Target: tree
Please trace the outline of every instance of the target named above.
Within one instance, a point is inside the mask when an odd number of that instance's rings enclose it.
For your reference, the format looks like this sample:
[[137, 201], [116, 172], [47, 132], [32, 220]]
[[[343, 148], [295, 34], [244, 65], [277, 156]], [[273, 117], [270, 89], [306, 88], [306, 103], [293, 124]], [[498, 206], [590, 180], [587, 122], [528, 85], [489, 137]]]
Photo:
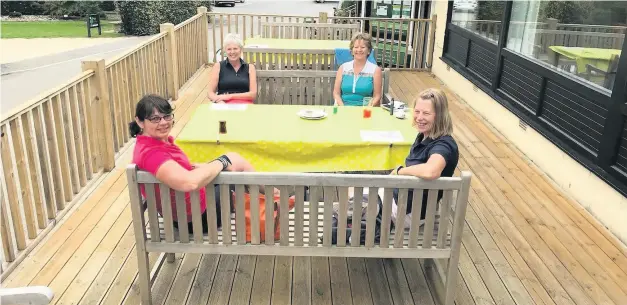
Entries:
[[120, 15], [122, 23], [121, 29], [125, 34], [134, 35], [151, 35], [159, 32], [159, 25], [167, 22], [175, 24], [180, 23], [196, 14], [197, 7], [202, 6], [204, 2], [198, 1], [118, 1], [117, 5]]
[[86, 16], [90, 14], [100, 14], [103, 12], [100, 6], [102, 1], [48, 1], [50, 2], [45, 2], [44, 7], [46, 13], [53, 17], [58, 18], [65, 16], [75, 16], [82, 17]]
[[564, 1], [550, 1], [546, 2], [543, 2], [544, 6], [541, 9], [540, 15], [545, 19], [548, 18], [552, 18], [557, 19], [559, 23], [574, 24], [581, 24], [588, 17], [589, 11], [586, 7], [590, 4], [586, 2]]

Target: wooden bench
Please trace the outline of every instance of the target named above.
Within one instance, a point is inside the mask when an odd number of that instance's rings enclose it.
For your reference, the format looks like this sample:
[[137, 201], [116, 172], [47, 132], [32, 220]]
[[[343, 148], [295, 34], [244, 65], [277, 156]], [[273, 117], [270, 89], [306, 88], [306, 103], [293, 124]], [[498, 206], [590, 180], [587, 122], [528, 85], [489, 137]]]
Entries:
[[335, 60], [335, 50], [305, 49], [299, 49], [297, 50], [291, 49], [262, 48], [248, 47], [243, 48], [243, 59], [250, 64], [253, 64], [257, 70], [335, 70], [334, 64]]
[[298, 39], [329, 40], [351, 40], [354, 34], [360, 31], [359, 24], [343, 24], [321, 23], [288, 23], [266, 22], [261, 22], [261, 36], [265, 38]]
[[[170, 189], [148, 173], [137, 170], [136, 166], [131, 164], [127, 169], [127, 174], [138, 261], [140, 293], [143, 305], [151, 305], [151, 280], [148, 258], [148, 252], [166, 253], [169, 262], [174, 261], [174, 253], [205, 253], [210, 254], [352, 257], [409, 258], [435, 258], [436, 273], [444, 285], [443, 293], [439, 296], [445, 305], [453, 305], [456, 289], [456, 279], [471, 176], [470, 172], [462, 172], [461, 177], [445, 178], [429, 181], [404, 176], [285, 173], [263, 173], [255, 172], [237, 173], [223, 172], [207, 186], [207, 207], [215, 206], [214, 185], [220, 186], [221, 215], [217, 215], [214, 208], [207, 208], [208, 234], [202, 234], [198, 191], [190, 193], [194, 234], [189, 234], [187, 226], [182, 226], [176, 231], [172, 224]], [[249, 186], [250, 198], [258, 198], [260, 184], [267, 190], [277, 187], [281, 192], [279, 202], [275, 204], [280, 231], [279, 240], [274, 240], [275, 222], [265, 221], [265, 242], [260, 235], [259, 206], [255, 199], [250, 204], [251, 242], [246, 242], [245, 203], [245, 186]], [[360, 238], [352, 238], [350, 242], [346, 242], [346, 236], [349, 187], [354, 187], [354, 197], [358, 199], [367, 193], [368, 202], [366, 210], [365, 243], [360, 245]], [[412, 217], [411, 228], [400, 231], [391, 230], [392, 193], [394, 188], [400, 188], [397, 223], [404, 223], [408, 190], [413, 190], [413, 207], [420, 207], [423, 191], [428, 194], [425, 223], [421, 225], [418, 217]], [[330, 194], [337, 188], [339, 195], [337, 237], [337, 244], [332, 244], [333, 201]], [[383, 193], [379, 243], [375, 241], [375, 230], [379, 193]], [[158, 216], [154, 188], [159, 185], [163, 209], [163, 219]], [[187, 223], [184, 203], [176, 206], [178, 223]], [[139, 188], [143, 184], [148, 195], [147, 203], [143, 204]], [[360, 218], [353, 218], [352, 229], [357, 231], [361, 230]], [[288, 200], [292, 192], [295, 196], [294, 208], [290, 211]], [[174, 192], [178, 202], [184, 202], [185, 194], [181, 192]], [[266, 219], [274, 219], [274, 210], [266, 209]], [[235, 190], [233, 204], [228, 189], [233, 185]], [[222, 224], [229, 224], [217, 229], [217, 217], [221, 217]], [[309, 201], [305, 201], [305, 186], [309, 187]], [[437, 201], [439, 189], [443, 191], [442, 201]], [[362, 200], [357, 200], [356, 205], [361, 205]]]
[[[256, 104], [308, 105], [333, 105], [333, 91], [336, 75], [336, 71], [287, 70], [282, 71], [270, 70], [261, 70], [257, 72], [257, 82], [258, 88]], [[386, 103], [390, 97], [388, 93], [389, 89], [390, 70], [387, 68], [383, 70], [382, 89], [382, 102]]]

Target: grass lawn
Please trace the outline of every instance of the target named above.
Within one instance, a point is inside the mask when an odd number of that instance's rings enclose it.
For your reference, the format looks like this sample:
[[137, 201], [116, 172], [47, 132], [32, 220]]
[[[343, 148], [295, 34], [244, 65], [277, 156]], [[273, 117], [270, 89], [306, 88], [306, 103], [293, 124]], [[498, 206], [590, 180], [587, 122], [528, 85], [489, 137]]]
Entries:
[[[85, 20], [79, 21], [36, 21], [28, 22], [6, 21], [1, 22], [1, 38], [41, 38], [64, 37], [87, 37], [87, 29]], [[102, 21], [102, 35], [98, 36], [98, 28], [92, 28], [92, 38], [103, 37], [120, 37], [124, 34], [116, 33], [113, 26], [109, 21]]]

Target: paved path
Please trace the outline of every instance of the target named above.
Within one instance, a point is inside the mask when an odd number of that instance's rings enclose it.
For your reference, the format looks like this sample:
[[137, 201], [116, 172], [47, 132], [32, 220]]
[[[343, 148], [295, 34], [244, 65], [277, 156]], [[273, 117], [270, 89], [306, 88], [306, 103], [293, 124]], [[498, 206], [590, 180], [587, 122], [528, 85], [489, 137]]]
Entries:
[[[94, 46], [78, 48], [55, 54], [47, 55], [1, 65], [2, 74], [0, 88], [1, 92], [0, 105], [0, 112], [4, 112], [21, 106], [25, 103], [45, 92], [63, 84], [81, 72], [81, 61], [90, 58], [96, 59], [100, 58], [109, 59], [149, 38], [150, 37], [129, 37], [110, 41]], [[40, 48], [54, 48], [55, 41], [50, 41], [48, 45], [40, 45]]]

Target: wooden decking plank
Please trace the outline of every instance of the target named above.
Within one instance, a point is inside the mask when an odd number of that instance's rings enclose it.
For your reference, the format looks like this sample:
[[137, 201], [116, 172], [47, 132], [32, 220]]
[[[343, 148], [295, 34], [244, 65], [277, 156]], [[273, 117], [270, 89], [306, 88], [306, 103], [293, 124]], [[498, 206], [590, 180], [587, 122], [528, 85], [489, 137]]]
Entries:
[[[426, 279], [432, 295], [436, 304], [442, 304], [442, 300], [441, 297], [444, 296], [444, 286], [437, 270], [434, 265], [434, 261], [431, 259], [422, 259], [417, 261], [419, 261], [421, 269]], [[476, 305], [464, 280], [458, 268], [457, 283], [457, 289], [455, 299], [455, 305]]]
[[[31, 252], [28, 258], [17, 267], [7, 278], [2, 284], [6, 287], [18, 287], [28, 285], [37, 274], [50, 259], [73, 234], [78, 231], [89, 229], [93, 220], [90, 216], [94, 208], [101, 207], [93, 214], [102, 213], [104, 207], [99, 204], [106, 194], [105, 204], [111, 204], [114, 198], [109, 198], [109, 193], [120, 193], [125, 186], [127, 180], [122, 175], [124, 171], [121, 169], [116, 169], [104, 180], [103, 185], [96, 189], [94, 193], [88, 197], [88, 199], [78, 207], [66, 221], [62, 223], [56, 231], [52, 232], [46, 241], [42, 242], [40, 246]], [[89, 224], [82, 224], [89, 222]]]
[[332, 304], [332, 300], [330, 284], [329, 263], [327, 257], [311, 257], [312, 273], [312, 304]]
[[[174, 262], [171, 263], [165, 262], [162, 265], [158, 275], [155, 279], [151, 287], [152, 295], [152, 301], [153, 305], [164, 305], [168, 296], [172, 291], [172, 289], [176, 276], [182, 265], [182, 263], [186, 255], [176, 254]], [[114, 304], [120, 304], [118, 303], [111, 303]]]
[[215, 280], [212, 286], [211, 292], [209, 296], [208, 305], [228, 304], [232, 285], [238, 258], [236, 255], [221, 255], [215, 276]]
[[201, 259], [198, 269], [196, 271], [195, 281], [190, 291], [186, 304], [190, 305], [203, 304], [207, 304], [211, 290], [211, 288], [215, 280], [215, 276], [220, 257], [220, 255], [212, 254], [204, 254]]
[[189, 295], [190, 290], [199, 266], [200, 261], [202, 254], [189, 253], [185, 255], [180, 268], [175, 276], [174, 282], [165, 302], [165, 304], [180, 305], [185, 303]]
[[[581, 297], [580, 302], [588, 302], [584, 296], [579, 294], [580, 289], [593, 301], [600, 304], [612, 304], [611, 299], [598, 284], [586, 271], [554, 234], [548, 230], [544, 219], [540, 218], [527, 206], [528, 201], [533, 203], [534, 198], [523, 199], [510, 185], [513, 181], [508, 178], [508, 174], [501, 174], [484, 158], [479, 161], [483, 168], [484, 174], [488, 176], [496, 187], [491, 190], [505, 196], [504, 200], [512, 205], [504, 205], [506, 212], [518, 227], [522, 227], [527, 240], [533, 244], [534, 248], [553, 269], [554, 274], [561, 278], [563, 284], [569, 293], [576, 298]], [[550, 216], [545, 215], [547, 222]]]
[[312, 305], [312, 290], [311, 257], [293, 257], [293, 272], [292, 295], [292, 304], [307, 305]]
[[393, 304], [393, 300], [391, 295], [389, 286], [387, 281], [382, 280], [386, 275], [382, 260], [377, 258], [366, 258], [364, 259], [368, 275], [369, 283], [373, 301], [374, 304]]
[[[468, 208], [466, 218], [467, 226], [470, 231], [462, 236], [463, 240], [466, 239], [464, 243], [473, 261], [480, 260], [482, 265], [486, 263], [482, 260], [489, 259], [495, 270], [516, 304], [535, 304], [534, 300], [515, 271], [518, 266], [511, 266], [516, 262], [509, 263], [505, 256], [510, 253], [503, 253], [496, 245], [501, 241], [491, 236], [489, 231], [477, 216], [471, 204]], [[521, 276], [533, 276], [530, 270], [527, 268], [527, 274], [521, 272]], [[471, 238], [466, 238], [466, 235], [474, 234], [476, 241]], [[534, 277], [535, 284], [540, 288], [542, 288], [537, 281]], [[550, 301], [550, 297], [545, 292], [545, 297]], [[544, 303], [537, 298], [540, 304]], [[483, 268], [479, 268], [480, 272]]]
[[261, 256], [257, 258], [254, 276], [250, 304], [259, 305], [269, 305], [271, 300], [272, 287], [272, 283], [274, 267], [275, 257], [273, 256]]
[[123, 212], [129, 201], [127, 192], [122, 192], [113, 203], [105, 206], [106, 207], [94, 222], [91, 227], [85, 227], [85, 231], [89, 231], [88, 234], [82, 235], [75, 239], [70, 238], [63, 246], [40, 271], [29, 285], [49, 285], [65, 265], [71, 259], [79, 252], [79, 258], [82, 260], [86, 259], [81, 253], [85, 251], [90, 253], [102, 239], [108, 230]]
[[385, 269], [385, 272], [394, 304], [399, 305], [406, 305], [414, 304], [414, 301], [408, 285], [407, 280], [403, 266], [400, 259], [391, 259], [382, 259], [383, 264]]
[[363, 258], [346, 258], [347, 262], [350, 284], [353, 304], [362, 305], [373, 305], [373, 302], [369, 285], [368, 278], [368, 274], [365, 267], [365, 263]]
[[473, 263], [470, 258], [466, 250], [465, 246], [462, 245], [461, 250], [459, 262], [459, 270], [463, 278], [466, 283], [471, 294], [474, 300], [477, 305], [488, 304], [496, 304], [485, 283], [479, 274], [477, 267]]
[[[586, 251], [587, 246], [575, 241], [576, 235], [572, 235], [563, 228], [573, 223], [540, 192], [536, 190], [531, 186], [527, 187], [518, 181], [525, 179], [521, 176], [515, 176], [507, 170], [497, 157], [492, 154], [479, 144], [478, 146], [492, 166], [505, 180], [509, 185], [508, 191], [514, 190], [518, 195], [522, 203], [527, 203], [529, 207], [525, 205], [518, 209], [526, 218], [530, 219], [535, 216], [542, 221], [529, 223], [548, 243], [555, 245], [553, 252], [563, 252], [564, 256], [559, 259], [579, 275], [574, 275], [579, 279], [587, 278], [585, 272], [589, 274], [590, 278], [597, 282], [599, 287], [617, 304], [627, 304], [627, 296], [617, 283], [627, 283], [627, 276], [615, 265], [610, 269], [601, 268], [591, 256]], [[611, 278], [606, 277], [609, 273]], [[622, 288], [627, 290], [627, 286]]]
[[274, 305], [291, 304], [292, 280], [292, 263], [293, 257], [289, 256], [277, 256], [275, 259], [274, 271], [273, 276], [272, 296], [271, 303]]
[[353, 304], [351, 287], [349, 277], [349, 273], [346, 258], [342, 257], [329, 257], [329, 264], [331, 288], [332, 303], [335, 305], [351, 305]]
[[[529, 180], [536, 187], [544, 194], [571, 219], [576, 226], [572, 229], [578, 229], [578, 232], [583, 232], [583, 235], [578, 235], [582, 233], [571, 233], [583, 239], [585, 237], [600, 248], [614, 264], [615, 264], [625, 273], [627, 273], [627, 250], [624, 245], [595, 219], [591, 216], [587, 210], [578, 203], [566, 198], [548, 180], [548, 178], [541, 174], [538, 169], [534, 168], [524, 159], [525, 157], [511, 144], [502, 144], [498, 145], [509, 156], [509, 160], [515, 164], [516, 168], [523, 173]], [[602, 254], [594, 252], [595, 257], [602, 257]], [[589, 247], [588, 251], [598, 249], [595, 247]]]
[[[482, 201], [494, 202], [494, 206], [490, 205], [490, 212], [495, 215], [503, 229], [527, 262], [546, 288], [557, 303], [565, 302], [570, 304], [571, 298], [570, 294], [574, 295], [575, 302], [579, 304], [585, 304], [591, 302], [573, 278], [564, 268], [560, 268], [561, 263], [553, 254], [550, 250], [545, 249], [541, 253], [536, 253], [541, 247], [548, 248], [540, 242], [538, 237], [526, 223], [522, 223], [519, 218], [516, 222], [508, 216], [512, 214], [504, 212], [501, 207], [515, 214], [513, 207], [508, 206], [509, 201], [501, 191], [494, 188], [486, 188], [484, 184], [491, 185], [494, 183], [491, 178], [486, 175], [481, 167], [472, 159], [465, 157], [462, 153], [462, 159], [467, 162], [476, 178], [471, 181], [474, 190], [481, 196], [490, 196], [487, 198], [482, 197]], [[563, 287], [569, 294], [557, 293]], [[528, 235], [532, 238], [530, 240], [526, 239]], [[520, 231], [527, 232], [524, 236]], [[560, 280], [556, 283], [554, 280]]]
[[110, 284], [118, 273], [124, 262], [130, 254], [130, 251], [134, 248], [135, 242], [132, 230], [129, 225], [123, 237], [119, 241], [115, 248], [106, 259], [102, 259], [99, 255], [93, 255], [80, 272], [68, 287], [63, 295], [58, 299], [57, 304], [77, 304], [85, 297], [89, 298], [90, 293], [103, 296]]
[[[139, 295], [137, 279], [138, 271], [138, 262], [136, 249], [134, 247], [112, 283], [108, 284], [107, 289], [104, 294], [99, 295], [95, 293], [88, 293], [81, 301], [81, 305], [86, 304], [92, 305], [119, 304], [125, 304], [129, 305], [134, 304], [139, 304]], [[156, 253], [150, 253], [149, 258], [151, 268], [160, 254]], [[90, 298], [86, 298], [89, 294]]]
[[405, 274], [407, 281], [408, 286], [414, 302], [415, 304], [430, 305], [435, 305], [434, 299], [429, 288], [425, 277], [419, 262], [418, 259], [401, 259], [401, 261]]
[[231, 305], [247, 305], [250, 301], [253, 281], [257, 256], [245, 256], [243, 255], [239, 257], [237, 266], [229, 303]]
[[[118, 243], [130, 226], [131, 220], [130, 209], [125, 209], [109, 230], [103, 229], [106, 234], [100, 241], [96, 238], [92, 238], [85, 241], [66, 263], [56, 276], [49, 286], [55, 293], [58, 297], [64, 295], [63, 294], [83, 268], [93, 268], [92, 265], [102, 268], [102, 262], [106, 261], [115, 248]], [[53, 305], [57, 302], [53, 300]], [[92, 275], [96, 276], [97, 272]]]

